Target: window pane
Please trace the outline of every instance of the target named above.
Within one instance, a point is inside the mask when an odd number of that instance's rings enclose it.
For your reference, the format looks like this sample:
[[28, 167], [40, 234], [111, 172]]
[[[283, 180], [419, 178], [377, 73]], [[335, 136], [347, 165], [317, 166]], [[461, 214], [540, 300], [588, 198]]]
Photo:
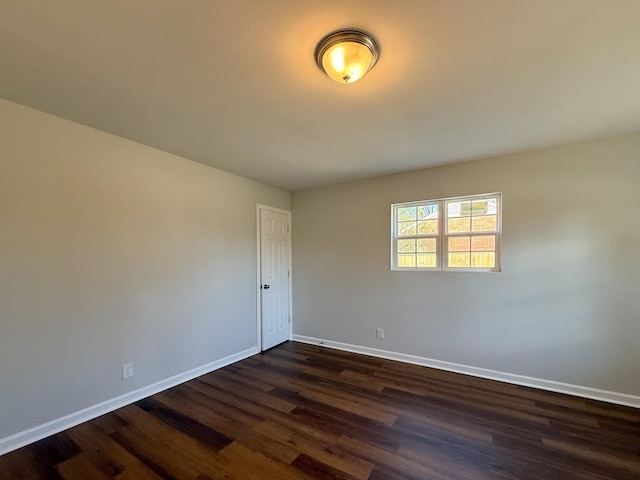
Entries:
[[497, 224], [497, 220], [496, 215], [490, 215], [486, 216], [480, 216], [472, 218], [472, 232], [491, 231], [496, 231]]
[[471, 214], [471, 201], [466, 201], [464, 202], [460, 202], [459, 216], [470, 216]]
[[414, 267], [416, 266], [415, 261], [416, 263], [415, 255], [411, 254], [399, 254], [398, 257], [398, 266], [401, 267]]
[[416, 235], [416, 222], [412, 221], [413, 222], [398, 222], [398, 231], [397, 235], [400, 236], [407, 236], [411, 235], [412, 236]]
[[410, 207], [406, 207], [398, 208], [397, 213], [397, 217], [398, 221], [407, 221], [416, 219], [417, 209], [414, 205]]
[[438, 204], [431, 204], [429, 205], [418, 206], [418, 220], [429, 219], [438, 219]]
[[438, 234], [438, 220], [425, 220], [418, 222], [418, 230], [419, 234]]
[[466, 253], [449, 253], [448, 258], [448, 266], [456, 268], [461, 267], [470, 267], [470, 253]]
[[422, 238], [417, 240], [417, 252], [436, 252], [436, 238]]
[[489, 203], [488, 199], [483, 199], [481, 200], [476, 200], [472, 201], [471, 213], [473, 216], [486, 215], [490, 213], [495, 213], [495, 208], [493, 212], [489, 212]]
[[420, 267], [436, 267], [436, 254], [434, 253], [429, 253], [425, 254], [418, 254], [417, 257], [417, 266]]
[[469, 201], [464, 202], [458, 201], [454, 201], [450, 202], [447, 202], [447, 214], [448, 218], [454, 218], [468, 216], [470, 215], [471, 207], [471, 202]]
[[465, 236], [463, 237], [448, 237], [448, 250], [453, 252], [462, 251], [470, 251], [470, 237]]
[[476, 236], [472, 237], [471, 242], [471, 251], [495, 251], [495, 235], [487, 235], [485, 236]]
[[416, 244], [416, 243], [415, 239], [405, 239], [403, 240], [398, 240], [398, 252], [401, 253], [411, 253], [415, 252]]
[[491, 252], [484, 252], [480, 253], [471, 253], [471, 267], [484, 267], [491, 268], [495, 267], [495, 253]]
[[489, 214], [487, 215], [492, 215], [497, 214], [497, 210], [498, 198], [496, 197], [491, 197], [486, 199], [487, 203], [487, 209], [486, 213], [478, 213], [478, 215]]
[[448, 219], [448, 233], [468, 233], [470, 230], [470, 217], [464, 217], [460, 218], [452, 218]]

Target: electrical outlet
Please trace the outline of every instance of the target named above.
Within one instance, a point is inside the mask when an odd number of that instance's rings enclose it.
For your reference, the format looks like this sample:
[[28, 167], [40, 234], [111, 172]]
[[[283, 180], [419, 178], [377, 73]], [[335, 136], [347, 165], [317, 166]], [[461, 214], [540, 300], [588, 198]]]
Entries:
[[132, 377], [133, 375], [133, 363], [129, 363], [127, 364], [123, 364], [122, 367], [122, 379], [126, 379]]
[[377, 328], [376, 331], [376, 338], [379, 339], [384, 339], [384, 329], [381, 328]]

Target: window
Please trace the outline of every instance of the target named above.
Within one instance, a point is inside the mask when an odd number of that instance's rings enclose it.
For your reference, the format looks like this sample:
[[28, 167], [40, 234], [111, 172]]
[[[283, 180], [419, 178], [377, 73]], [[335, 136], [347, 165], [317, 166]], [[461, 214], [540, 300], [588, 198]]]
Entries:
[[396, 204], [392, 204], [392, 225], [391, 270], [408, 271], [500, 271], [501, 215], [501, 194], [495, 193]]

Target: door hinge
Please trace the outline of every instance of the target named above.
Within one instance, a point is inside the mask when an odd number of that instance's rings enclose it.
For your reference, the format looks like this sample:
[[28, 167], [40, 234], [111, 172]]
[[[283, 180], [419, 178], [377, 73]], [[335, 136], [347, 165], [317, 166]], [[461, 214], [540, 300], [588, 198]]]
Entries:
[[290, 227], [288, 223], [287, 226], [287, 234], [290, 230]]
[[288, 316], [289, 323], [291, 323], [291, 318], [292, 317]]
[[288, 272], [288, 276], [290, 279], [291, 275], [291, 273], [289, 270]]

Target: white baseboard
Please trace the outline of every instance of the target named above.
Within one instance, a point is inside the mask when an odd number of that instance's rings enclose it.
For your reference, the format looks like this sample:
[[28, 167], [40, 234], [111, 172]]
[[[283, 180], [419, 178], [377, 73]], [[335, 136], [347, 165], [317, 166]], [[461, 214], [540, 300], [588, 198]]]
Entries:
[[627, 406], [640, 408], [640, 396], [614, 392], [542, 379], [464, 365], [412, 355], [345, 343], [293, 334], [292, 340], [305, 343], [382, 358], [444, 370], [493, 380], [555, 392]]
[[248, 349], [160, 381], [112, 399], [100, 403], [46, 423], [14, 434], [4, 438], [0, 439], [0, 455], [4, 454], [97, 417], [155, 394], [200, 376], [211, 372], [246, 358], [258, 353], [258, 347], [253, 347]]

